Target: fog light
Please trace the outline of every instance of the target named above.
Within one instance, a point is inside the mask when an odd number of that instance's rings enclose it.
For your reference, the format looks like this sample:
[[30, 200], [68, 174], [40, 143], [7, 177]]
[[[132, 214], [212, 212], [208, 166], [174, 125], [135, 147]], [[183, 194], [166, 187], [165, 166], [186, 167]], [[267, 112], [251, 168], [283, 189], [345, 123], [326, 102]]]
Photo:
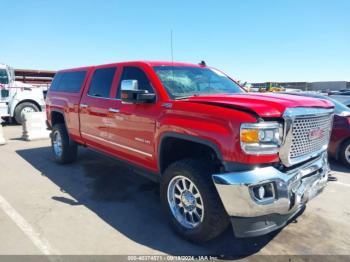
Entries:
[[263, 199], [265, 195], [265, 190], [263, 186], [260, 186], [258, 190], [259, 199]]
[[275, 197], [274, 190], [274, 184], [272, 183], [265, 183], [267, 184], [258, 185], [253, 187], [252, 189], [254, 197], [259, 201], [262, 201], [270, 199]]

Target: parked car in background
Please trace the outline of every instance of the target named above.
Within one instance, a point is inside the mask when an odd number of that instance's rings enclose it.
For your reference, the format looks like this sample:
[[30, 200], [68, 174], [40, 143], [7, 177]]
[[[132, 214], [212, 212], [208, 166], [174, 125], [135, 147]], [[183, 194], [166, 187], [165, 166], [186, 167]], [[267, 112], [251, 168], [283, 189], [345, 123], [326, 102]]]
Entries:
[[296, 93], [298, 94], [292, 93], [295, 95], [299, 95], [324, 99], [331, 101], [335, 106], [335, 114], [333, 123], [333, 127], [329, 146], [328, 150], [329, 156], [341, 161], [345, 165], [350, 168], [350, 108], [338, 101], [329, 96], [312, 93]]
[[331, 98], [329, 98], [335, 105], [335, 113], [331, 138], [329, 148], [329, 155], [335, 158], [342, 161], [346, 166], [350, 168], [350, 108], [339, 102]]
[[341, 91], [330, 95], [330, 97], [340, 102], [348, 107], [350, 107], [350, 90], [343, 90]]

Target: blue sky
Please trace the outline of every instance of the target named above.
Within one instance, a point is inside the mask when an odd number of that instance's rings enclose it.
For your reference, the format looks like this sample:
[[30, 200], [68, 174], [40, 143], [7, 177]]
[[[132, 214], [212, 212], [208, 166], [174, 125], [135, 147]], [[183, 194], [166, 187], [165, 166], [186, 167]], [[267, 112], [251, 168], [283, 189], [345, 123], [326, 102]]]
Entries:
[[174, 60], [196, 63], [203, 59], [210, 65], [221, 69], [233, 77], [247, 81], [305, 81], [350, 80], [350, 0], [244, 0], [211, 1], [199, 0], [146, 1], [136, 0], [77, 0], [73, 1], [63, 0], [58, 1], [50, 0], [14, 0], [1, 2], [1, 22], [0, 61], [18, 68], [49, 69], [58, 69], [120, 61], [139, 60], [171, 60], [170, 45], [170, 30], [173, 29]]

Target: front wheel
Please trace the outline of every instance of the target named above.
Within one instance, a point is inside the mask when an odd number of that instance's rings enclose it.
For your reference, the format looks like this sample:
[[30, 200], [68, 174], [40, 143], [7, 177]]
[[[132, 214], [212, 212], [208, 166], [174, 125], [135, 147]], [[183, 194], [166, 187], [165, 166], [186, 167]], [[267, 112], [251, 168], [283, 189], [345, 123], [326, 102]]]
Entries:
[[194, 242], [204, 242], [214, 238], [222, 233], [227, 227], [229, 223], [228, 215], [226, 213], [211, 178], [212, 170], [205, 162], [195, 159], [184, 159], [170, 165], [165, 171], [162, 178], [160, 191], [161, 195], [162, 204], [176, 232], [187, 239]]

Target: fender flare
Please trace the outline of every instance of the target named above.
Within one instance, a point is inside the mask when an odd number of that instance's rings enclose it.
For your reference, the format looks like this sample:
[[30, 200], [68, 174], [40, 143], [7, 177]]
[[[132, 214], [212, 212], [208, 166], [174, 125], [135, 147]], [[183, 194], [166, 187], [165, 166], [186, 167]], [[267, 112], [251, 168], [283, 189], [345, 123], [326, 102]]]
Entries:
[[[68, 123], [66, 121], [66, 117], [64, 111], [60, 109], [52, 109], [50, 113], [51, 118], [52, 118], [52, 114], [53, 112], [62, 114], [65, 124]], [[52, 126], [52, 122], [51, 120], [51, 124]]]
[[167, 138], [175, 138], [197, 143], [202, 144], [209, 147], [210, 148], [214, 151], [218, 159], [223, 163], [223, 159], [222, 154], [218, 147], [215, 143], [205, 139], [199, 138], [200, 137], [190, 135], [173, 132], [164, 132], [161, 136], [159, 140], [159, 143], [157, 149], [158, 149], [157, 156], [158, 154], [157, 160], [157, 164], [160, 171], [161, 169], [161, 164], [162, 158], [160, 153], [161, 153], [163, 141]]

